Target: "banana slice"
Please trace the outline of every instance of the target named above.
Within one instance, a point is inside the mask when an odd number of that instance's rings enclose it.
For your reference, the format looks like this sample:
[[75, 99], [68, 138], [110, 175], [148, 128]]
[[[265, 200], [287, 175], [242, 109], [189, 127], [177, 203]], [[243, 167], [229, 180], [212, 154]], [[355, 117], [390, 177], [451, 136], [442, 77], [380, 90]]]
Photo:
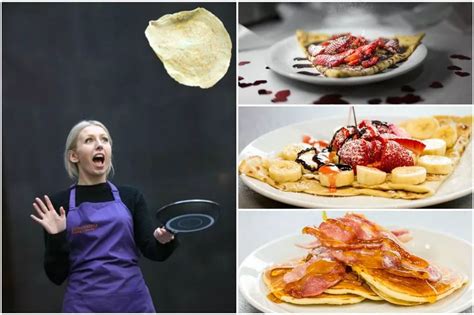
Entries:
[[357, 172], [357, 182], [364, 185], [376, 185], [384, 183], [386, 179], [387, 173], [384, 172], [376, 168], [374, 168], [363, 166], [358, 165], [356, 168]]
[[354, 174], [353, 170], [341, 170], [336, 166], [332, 166], [326, 165], [319, 168], [319, 178], [321, 185], [326, 187], [333, 188], [346, 186], [350, 186], [354, 181]]
[[422, 155], [445, 155], [446, 151], [446, 143], [443, 139], [439, 139], [435, 138], [433, 139], [429, 139], [421, 141], [425, 144], [425, 147], [422, 153]]
[[404, 167], [398, 167], [393, 169], [391, 173], [391, 182], [399, 184], [414, 184], [414, 185], [418, 184], [423, 183], [426, 179], [427, 170], [423, 167], [419, 166], [408, 166]]
[[299, 152], [303, 150], [311, 147], [312, 146], [306, 143], [293, 143], [295, 144], [290, 144], [284, 147], [282, 151], [278, 154], [279, 156], [280, 157], [286, 160], [288, 160], [295, 161]]
[[424, 155], [419, 158], [417, 162], [418, 165], [424, 167], [428, 173], [433, 174], [449, 174], [453, 169], [453, 164], [451, 159], [447, 157], [443, 156], [433, 155]]
[[414, 119], [404, 122], [401, 126], [410, 134], [411, 137], [418, 139], [422, 139], [420, 140], [431, 138], [435, 132], [439, 127], [439, 122], [433, 117], [424, 117], [420, 118]]
[[293, 161], [279, 160], [275, 160], [270, 163], [269, 169], [269, 176], [274, 180], [279, 183], [290, 182], [294, 182], [300, 179], [302, 176], [301, 166], [297, 163]]
[[451, 124], [447, 124], [449, 125], [444, 125], [440, 127], [434, 132], [433, 137], [434, 138], [438, 138], [444, 140], [446, 143], [446, 147], [449, 148], [453, 147], [457, 140], [457, 131], [456, 127]]

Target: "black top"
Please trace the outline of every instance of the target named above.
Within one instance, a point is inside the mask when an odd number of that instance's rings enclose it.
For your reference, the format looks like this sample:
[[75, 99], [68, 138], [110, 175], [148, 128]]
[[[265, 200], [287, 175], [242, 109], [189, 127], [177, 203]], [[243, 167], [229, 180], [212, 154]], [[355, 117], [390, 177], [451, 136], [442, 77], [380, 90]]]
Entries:
[[[117, 186], [122, 201], [131, 212], [133, 219], [133, 226], [135, 242], [142, 254], [151, 260], [160, 261], [167, 259], [178, 245], [177, 239], [165, 244], [161, 244], [154, 238], [153, 233], [156, 228], [153, 223], [152, 218], [149, 214], [143, 194], [133, 187], [125, 186]], [[51, 235], [45, 232], [45, 256], [44, 265], [46, 273], [49, 279], [56, 284], [60, 285], [67, 278], [69, 271], [69, 246], [66, 231]], [[76, 206], [78, 206], [83, 202], [98, 202], [113, 201], [114, 199], [110, 186], [106, 183], [87, 186], [76, 185]], [[69, 208], [70, 188], [50, 197], [52, 204], [58, 213], [61, 206], [65, 209], [67, 215]]]

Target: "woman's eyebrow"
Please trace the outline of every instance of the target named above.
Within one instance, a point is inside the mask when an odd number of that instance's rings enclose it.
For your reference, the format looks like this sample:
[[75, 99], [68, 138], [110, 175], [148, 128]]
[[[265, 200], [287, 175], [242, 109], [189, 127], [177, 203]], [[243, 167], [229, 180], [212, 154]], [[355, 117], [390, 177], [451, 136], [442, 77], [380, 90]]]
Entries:
[[98, 136], [100, 137], [105, 136], [109, 136], [105, 133], [103, 133], [98, 135], [94, 134], [88, 134], [84, 135], [84, 138]]

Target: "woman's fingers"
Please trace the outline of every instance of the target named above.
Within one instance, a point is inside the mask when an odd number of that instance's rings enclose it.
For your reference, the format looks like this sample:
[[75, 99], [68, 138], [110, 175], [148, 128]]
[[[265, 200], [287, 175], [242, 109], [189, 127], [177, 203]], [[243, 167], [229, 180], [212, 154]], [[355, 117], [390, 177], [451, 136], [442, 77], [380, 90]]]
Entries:
[[40, 207], [43, 212], [46, 213], [48, 211], [49, 211], [45, 204], [43, 202], [40, 198], [37, 198], [35, 199], [37, 203]]
[[61, 217], [65, 216], [65, 210], [61, 205], [60, 210], [60, 215]]
[[44, 217], [44, 213], [41, 210], [39, 206], [35, 203], [33, 203], [33, 206], [41, 219]]
[[32, 214], [29, 216], [34, 220], [41, 224], [42, 226], [43, 224], [43, 223], [41, 219]]
[[47, 208], [51, 211], [55, 210], [48, 196], [46, 194], [44, 197], [45, 199]]

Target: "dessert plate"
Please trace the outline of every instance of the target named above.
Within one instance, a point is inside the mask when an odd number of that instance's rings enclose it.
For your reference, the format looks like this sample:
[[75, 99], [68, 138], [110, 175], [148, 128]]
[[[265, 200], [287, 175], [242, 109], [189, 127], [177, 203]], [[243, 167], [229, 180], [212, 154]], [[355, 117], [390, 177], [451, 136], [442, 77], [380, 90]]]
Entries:
[[[344, 208], [348, 209], [361, 208], [411, 208], [424, 207], [445, 202], [459, 198], [472, 192], [472, 171], [471, 167], [472, 155], [471, 142], [467, 147], [459, 163], [455, 168], [454, 172], [450, 175], [433, 196], [416, 200], [407, 200], [365, 196], [341, 197], [330, 197], [318, 196], [302, 193], [285, 192], [274, 188], [261, 181], [244, 175], [239, 175], [243, 183], [256, 192], [271, 199], [295, 206], [307, 208]], [[250, 143], [240, 154], [239, 161], [253, 155], [268, 156], [274, 156], [288, 144], [301, 142], [302, 135], [307, 134], [321, 140], [330, 140], [334, 132], [346, 123], [345, 118], [329, 118], [322, 120], [312, 120], [291, 125], [269, 132]], [[408, 119], [408, 117], [385, 117], [375, 116], [369, 117], [358, 117], [359, 121], [366, 119], [376, 119], [396, 123]]]
[[[298, 73], [298, 71], [305, 71], [318, 73], [315, 68], [298, 69], [292, 66], [298, 63], [301, 64], [301, 61], [295, 61], [294, 58], [299, 57], [303, 57], [304, 55], [300, 48], [295, 35], [294, 35], [276, 43], [269, 48], [266, 61], [270, 69], [283, 76], [296, 80], [319, 85], [357, 85], [373, 83], [399, 76], [412, 70], [421, 64], [426, 57], [428, 52], [427, 47], [421, 43], [407, 60], [397, 64], [398, 68], [390, 68], [381, 73], [367, 76], [343, 78], [328, 78], [321, 75], [317, 76], [306, 75]], [[353, 34], [362, 35], [368, 38], [377, 38], [382, 36], [391, 37], [398, 32], [382, 31], [365, 31], [352, 31]], [[336, 34], [347, 32], [347, 29], [344, 30], [332, 29], [330, 30], [317, 30], [318, 33]], [[304, 62], [309, 64], [309, 60]]]

